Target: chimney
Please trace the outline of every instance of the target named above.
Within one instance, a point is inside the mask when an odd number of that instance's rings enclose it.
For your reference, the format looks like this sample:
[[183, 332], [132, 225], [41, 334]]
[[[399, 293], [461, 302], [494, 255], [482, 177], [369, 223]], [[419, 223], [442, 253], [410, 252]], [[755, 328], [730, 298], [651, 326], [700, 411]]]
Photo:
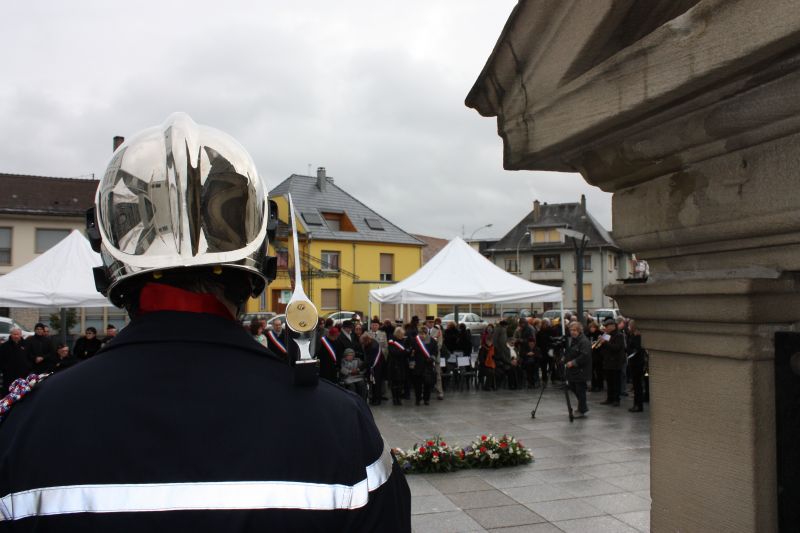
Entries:
[[113, 151], [116, 151], [120, 145], [124, 143], [125, 139], [124, 137], [120, 136], [116, 136], [114, 137], [113, 138]]
[[582, 194], [580, 204], [581, 202], [581, 206], [583, 213], [586, 213], [586, 199], [584, 194]]
[[327, 180], [325, 167], [317, 167], [317, 186], [321, 192], [326, 192]]
[[540, 202], [536, 199], [533, 204], [534, 221], [538, 221], [540, 219], [541, 215], [541, 211]]

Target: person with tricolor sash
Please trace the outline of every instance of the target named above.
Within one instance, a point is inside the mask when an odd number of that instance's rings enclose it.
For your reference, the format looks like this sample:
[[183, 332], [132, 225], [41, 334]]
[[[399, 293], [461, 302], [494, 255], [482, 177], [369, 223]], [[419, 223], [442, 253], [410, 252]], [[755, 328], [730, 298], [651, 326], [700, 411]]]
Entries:
[[334, 383], [338, 383], [338, 374], [343, 350], [340, 343], [337, 342], [339, 335], [339, 329], [336, 327], [331, 327], [325, 335], [321, 337], [316, 352], [316, 357], [320, 362], [320, 377], [328, 380]]
[[360, 344], [366, 357], [367, 371], [367, 378], [370, 384], [370, 405], [380, 405], [382, 398], [382, 389], [384, 378], [385, 357], [384, 350], [378, 341], [374, 339], [367, 333], [363, 333], [359, 339]]
[[388, 375], [390, 382], [393, 404], [397, 406], [402, 405], [402, 399], [404, 392], [404, 387], [407, 374], [409, 367], [409, 353], [404, 344], [405, 335], [405, 330], [401, 327], [396, 327], [393, 333], [393, 338], [388, 341], [388, 348], [389, 352], [388, 363]]
[[431, 339], [427, 326], [422, 326], [419, 331], [419, 334], [412, 337], [410, 343], [412, 352], [411, 359], [409, 364], [411, 369], [411, 380], [413, 384], [415, 395], [416, 405], [420, 405], [423, 400], [425, 405], [429, 405], [431, 392], [435, 379], [435, 371], [434, 364], [435, 358], [438, 353], [438, 345], [435, 340]]

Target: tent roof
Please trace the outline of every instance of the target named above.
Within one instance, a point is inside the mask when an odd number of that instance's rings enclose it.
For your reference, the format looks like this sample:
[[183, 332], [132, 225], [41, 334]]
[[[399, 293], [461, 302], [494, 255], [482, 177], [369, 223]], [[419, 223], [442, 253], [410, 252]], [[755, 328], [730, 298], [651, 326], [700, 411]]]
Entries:
[[53, 247], [31, 261], [7, 274], [0, 277], [0, 307], [98, 307], [111, 306], [108, 300], [96, 290], [92, 268], [101, 265], [101, 256], [93, 251], [87, 239], [78, 230], [73, 230], [69, 235]]
[[525, 280], [506, 272], [481, 255], [459, 237], [455, 237], [435, 256], [414, 274], [402, 281], [391, 286], [370, 291], [370, 300], [386, 304], [425, 303], [454, 304], [483, 303], [562, 302], [562, 288], [537, 284]]

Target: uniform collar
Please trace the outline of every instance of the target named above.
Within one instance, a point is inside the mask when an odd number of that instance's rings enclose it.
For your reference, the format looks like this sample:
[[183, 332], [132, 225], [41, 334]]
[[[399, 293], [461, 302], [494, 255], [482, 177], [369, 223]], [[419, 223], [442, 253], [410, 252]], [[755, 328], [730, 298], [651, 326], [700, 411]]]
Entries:
[[103, 351], [107, 352], [124, 345], [159, 342], [195, 343], [223, 345], [251, 351], [260, 355], [269, 355], [279, 360], [280, 358], [255, 341], [239, 323], [212, 314], [180, 311], [155, 311], [134, 318], [114, 339]]

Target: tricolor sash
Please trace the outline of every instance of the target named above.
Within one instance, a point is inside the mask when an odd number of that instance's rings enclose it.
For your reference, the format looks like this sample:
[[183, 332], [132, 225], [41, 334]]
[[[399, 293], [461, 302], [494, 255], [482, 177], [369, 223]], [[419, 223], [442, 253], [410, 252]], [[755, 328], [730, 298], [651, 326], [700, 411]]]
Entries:
[[388, 344], [393, 345], [397, 348], [401, 350], [405, 351], [405, 346], [404, 346], [398, 342], [392, 339], [388, 341]]
[[419, 336], [416, 336], [415, 339], [418, 346], [420, 348], [427, 360], [431, 360], [432, 358], [427, 348], [424, 344]]
[[371, 366], [371, 369], [374, 369], [381, 359], [382, 357], [382, 351], [380, 347], [381, 346], [378, 346], [376, 355], [374, 361]]
[[321, 342], [324, 347], [328, 353], [333, 362], [336, 363], [337, 359], [335, 351], [333, 347], [330, 343], [326, 337], [322, 337]]
[[271, 329], [267, 333], [267, 334], [270, 339], [277, 347], [283, 354], [287, 354], [288, 352], [286, 348], [276, 335], [274, 333]]

